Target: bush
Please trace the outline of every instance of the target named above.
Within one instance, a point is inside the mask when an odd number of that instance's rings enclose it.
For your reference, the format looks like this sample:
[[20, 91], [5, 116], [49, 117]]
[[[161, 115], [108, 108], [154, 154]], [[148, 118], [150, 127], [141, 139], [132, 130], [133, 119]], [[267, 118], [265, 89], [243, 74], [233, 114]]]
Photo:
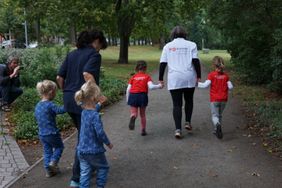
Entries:
[[[38, 128], [34, 115], [34, 110], [35, 106], [40, 100], [40, 99], [35, 88], [24, 88], [24, 92], [22, 96], [18, 98], [16, 103], [15, 104], [15, 108], [13, 108], [12, 115], [12, 120], [16, 125], [14, 135], [16, 139], [36, 139], [38, 134]], [[57, 125], [60, 130], [66, 129], [67, 128], [71, 126], [71, 121], [70, 117], [66, 114], [62, 115], [58, 115], [57, 118]], [[63, 104], [62, 100], [63, 96], [61, 91], [57, 91], [57, 95], [54, 101], [56, 104], [61, 105]]]
[[113, 103], [119, 100], [124, 93], [126, 85], [126, 82], [115, 78], [113, 77], [106, 77], [108, 78], [103, 78], [100, 83], [100, 86], [103, 93], [107, 98], [108, 96], [108, 101], [109, 103]]
[[232, 57], [232, 61], [234, 64], [242, 79], [249, 84], [256, 84], [260, 85], [264, 84], [268, 84], [271, 89], [282, 93], [282, 81], [281, 77], [282, 73], [282, 20], [281, 22], [282, 11], [278, 8], [282, 6], [282, 1], [231, 1], [219, 0], [210, 2], [209, 11], [210, 19], [216, 27], [221, 29], [222, 33], [226, 39], [226, 46]]
[[64, 48], [62, 47], [55, 47], [51, 48], [31, 49], [6, 49], [0, 50], [0, 63], [5, 63], [8, 56], [13, 55], [19, 56], [21, 60], [21, 66], [25, 68], [21, 72], [21, 81], [23, 86], [28, 87], [35, 87], [36, 83], [41, 80], [46, 79], [55, 81], [57, 71], [60, 65], [64, 60], [67, 53], [71, 49], [68, 47]]
[[[16, 126], [14, 134], [17, 139], [37, 139], [38, 129], [34, 116], [34, 107], [40, 99], [35, 88], [37, 82], [46, 79], [55, 81], [57, 71], [61, 63], [63, 62], [66, 54], [71, 48], [54, 47], [52, 48], [30, 49], [19, 50], [17, 49], [8, 49], [0, 50], [0, 63], [5, 63], [8, 56], [12, 54], [20, 56], [21, 60], [21, 65], [25, 68], [21, 73], [21, 79], [24, 91], [23, 95], [19, 98], [17, 100], [12, 112], [12, 122], [16, 124]], [[127, 83], [114, 77], [105, 77], [105, 71], [102, 66], [101, 71], [101, 89], [104, 95], [108, 97], [108, 103], [110, 104], [115, 102], [121, 98], [121, 94], [123, 94]], [[67, 129], [71, 124], [71, 119], [67, 114], [57, 116], [57, 125], [60, 130]], [[63, 105], [63, 93], [59, 90], [54, 101], [56, 104]]]

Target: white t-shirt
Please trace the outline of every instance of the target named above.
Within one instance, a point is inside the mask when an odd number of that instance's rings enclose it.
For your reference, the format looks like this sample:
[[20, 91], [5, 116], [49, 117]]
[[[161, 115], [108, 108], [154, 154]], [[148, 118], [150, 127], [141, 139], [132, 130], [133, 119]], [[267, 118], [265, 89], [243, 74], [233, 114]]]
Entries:
[[164, 46], [160, 60], [160, 62], [166, 62], [168, 65], [168, 90], [171, 90], [185, 88], [192, 88], [196, 86], [196, 76], [197, 78], [196, 72], [192, 63], [192, 59], [194, 58], [198, 58], [197, 46], [196, 43], [186, 40], [182, 38], [177, 38], [172, 41], [168, 43]]

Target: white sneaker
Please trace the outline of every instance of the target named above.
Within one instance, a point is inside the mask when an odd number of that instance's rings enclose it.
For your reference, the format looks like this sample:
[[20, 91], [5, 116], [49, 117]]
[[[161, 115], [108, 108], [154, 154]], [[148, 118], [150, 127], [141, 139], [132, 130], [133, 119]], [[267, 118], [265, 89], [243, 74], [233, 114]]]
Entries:
[[180, 139], [182, 138], [181, 130], [179, 129], [178, 128], [175, 132], [175, 138]]

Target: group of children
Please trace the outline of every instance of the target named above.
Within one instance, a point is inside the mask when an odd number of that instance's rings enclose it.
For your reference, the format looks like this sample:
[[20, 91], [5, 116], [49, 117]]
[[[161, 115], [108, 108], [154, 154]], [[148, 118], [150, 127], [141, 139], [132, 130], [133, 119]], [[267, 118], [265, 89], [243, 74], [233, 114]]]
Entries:
[[[114, 148], [103, 129], [103, 124], [99, 112], [101, 105], [101, 92], [99, 88], [94, 82], [90, 80], [85, 83], [75, 95], [75, 100], [83, 109], [81, 117], [81, 128], [79, 138], [79, 143], [76, 149], [79, 157], [81, 170], [80, 181], [80, 187], [90, 187], [91, 172], [96, 170], [97, 179], [96, 183], [98, 188], [105, 187], [109, 167], [105, 155], [104, 143], [110, 149]], [[39, 129], [39, 137], [44, 149], [44, 166], [46, 170], [46, 176], [50, 177], [59, 173], [58, 163], [62, 154], [64, 147], [59, 131], [56, 125], [56, 115], [65, 113], [64, 107], [58, 107], [51, 101], [55, 98], [57, 87], [55, 83], [49, 80], [45, 80], [38, 83], [36, 87], [41, 99], [35, 107], [35, 115]], [[147, 65], [145, 61], [138, 61], [135, 69], [136, 73], [130, 78], [127, 89], [126, 96], [128, 105], [130, 105], [130, 116], [129, 129], [133, 130], [135, 126], [135, 121], [138, 115], [139, 110], [141, 121], [141, 136], [147, 135], [146, 128], [146, 107], [148, 104], [148, 90], [160, 89], [163, 88], [163, 84], [154, 85], [150, 76], [146, 73]], [[214, 72], [209, 73], [208, 78], [204, 83], [198, 82], [198, 88], [205, 88], [211, 85], [210, 92], [210, 96], [212, 119], [214, 127], [214, 133], [220, 140], [223, 136], [221, 128], [222, 121], [222, 113], [226, 104], [228, 96], [228, 89], [232, 89], [232, 84], [229, 80], [228, 76], [224, 71], [224, 62], [221, 57], [217, 56], [213, 59]]]

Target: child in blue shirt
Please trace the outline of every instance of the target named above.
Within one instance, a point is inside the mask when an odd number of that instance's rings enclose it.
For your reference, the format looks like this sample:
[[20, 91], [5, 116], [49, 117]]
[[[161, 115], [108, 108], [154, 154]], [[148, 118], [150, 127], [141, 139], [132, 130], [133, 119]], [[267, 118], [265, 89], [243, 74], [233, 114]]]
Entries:
[[83, 109], [81, 116], [81, 126], [79, 138], [79, 143], [77, 147], [77, 150], [80, 163], [80, 177], [79, 188], [89, 188], [92, 171], [96, 170], [96, 183], [98, 188], [104, 188], [106, 183], [109, 169], [108, 163], [105, 155], [105, 151], [104, 144], [110, 149], [114, 146], [112, 145], [103, 129], [103, 124], [100, 117], [99, 112], [97, 112], [97, 106], [96, 104], [99, 100], [101, 95], [99, 87], [91, 80], [87, 81], [75, 95], [75, 99], [78, 105], [80, 105]]
[[38, 134], [44, 150], [44, 166], [46, 170], [46, 177], [51, 177], [55, 175], [59, 172], [58, 163], [61, 157], [64, 147], [59, 130], [56, 124], [56, 115], [65, 113], [64, 107], [59, 107], [55, 105], [52, 101], [55, 97], [57, 88], [56, 84], [52, 81], [48, 80], [44, 80], [44, 81], [37, 83], [36, 88], [42, 100], [36, 104], [35, 111], [35, 116], [39, 129]]

